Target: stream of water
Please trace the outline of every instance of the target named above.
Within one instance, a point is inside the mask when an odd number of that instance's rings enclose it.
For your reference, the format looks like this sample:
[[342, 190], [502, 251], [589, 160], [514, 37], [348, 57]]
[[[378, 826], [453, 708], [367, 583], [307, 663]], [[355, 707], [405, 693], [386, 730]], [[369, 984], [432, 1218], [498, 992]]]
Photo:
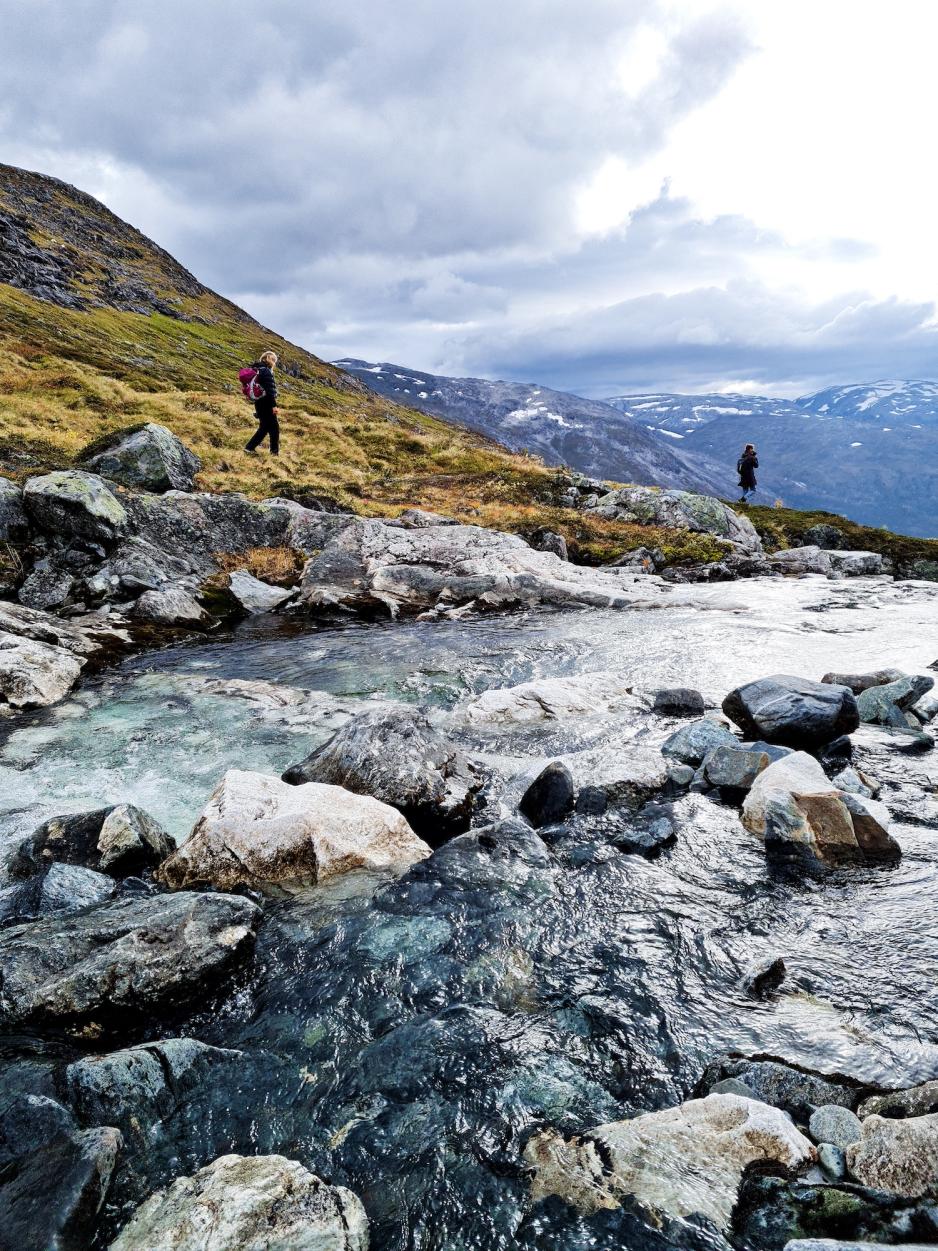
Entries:
[[[549, 1125], [571, 1132], [676, 1102], [690, 1094], [708, 1060], [725, 1051], [780, 1056], [810, 1067], [896, 1087], [938, 1076], [938, 821], [933, 816], [938, 767], [929, 757], [904, 757], [871, 736], [859, 748], [897, 814], [902, 860], [893, 868], [854, 868], [817, 877], [773, 869], [732, 808], [692, 794], [674, 804], [677, 840], [653, 860], [622, 852], [594, 829], [553, 857], [519, 839], [514, 856], [471, 840], [448, 845], [399, 881], [350, 881], [268, 906], [251, 979], [178, 1028], [241, 1054], [167, 1117], [155, 1138], [132, 1145], [108, 1216], [113, 1226], [144, 1194], [226, 1151], [283, 1153], [359, 1193], [371, 1219], [374, 1251], [489, 1251], [620, 1246], [566, 1210], [531, 1212], [520, 1150], [533, 1128]], [[0, 752], [0, 838], [21, 837], [48, 815], [121, 801], [137, 802], [181, 839], [228, 766], [278, 773], [330, 733], [330, 717], [233, 693], [232, 682], [258, 682], [333, 695], [336, 710], [378, 697], [427, 705], [502, 776], [505, 811], [521, 783], [549, 759], [567, 759], [580, 783], [611, 780], [652, 759], [673, 722], [619, 709], [531, 725], [467, 726], [459, 711], [478, 692], [544, 677], [615, 674], [639, 689], [693, 685], [716, 703], [733, 685], [778, 671], [818, 679], [826, 670], [924, 669], [938, 657], [938, 587], [876, 580], [835, 583], [805, 578], [701, 587], [696, 605], [639, 612], [572, 612], [445, 622], [313, 628], [274, 618], [255, 618], [228, 636], [137, 657], [87, 683], [72, 699], [9, 727]], [[739, 987], [745, 968], [773, 953], [783, 954], [789, 973], [781, 994], [759, 1003]]]

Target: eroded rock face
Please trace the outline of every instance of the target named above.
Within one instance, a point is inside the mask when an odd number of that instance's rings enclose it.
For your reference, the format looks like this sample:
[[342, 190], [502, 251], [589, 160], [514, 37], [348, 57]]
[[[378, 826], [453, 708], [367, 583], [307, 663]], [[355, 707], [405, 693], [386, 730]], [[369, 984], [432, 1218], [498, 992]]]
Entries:
[[651, 487], [627, 486], [612, 491], [600, 497], [590, 511], [602, 516], [634, 523], [669, 526], [694, 532], [712, 534], [733, 544], [738, 550], [755, 554], [762, 553], [762, 544], [757, 532], [749, 519], [733, 510], [716, 498], [678, 490], [657, 490]]
[[370, 796], [399, 810], [417, 833], [434, 845], [469, 828], [474, 802], [484, 783], [484, 772], [432, 727], [427, 717], [410, 709], [367, 713], [351, 720], [326, 743], [283, 774], [284, 781], [294, 784], [313, 782], [342, 787], [357, 794]]
[[745, 684], [729, 693], [723, 701], [723, 710], [742, 730], [746, 737], [795, 748], [816, 748], [855, 730], [861, 722], [856, 700], [849, 688], [814, 682], [790, 675], [777, 674]]
[[112, 545], [127, 528], [128, 518], [123, 505], [104, 481], [98, 475], [76, 470], [62, 470], [29, 479], [24, 486], [23, 501], [27, 512], [37, 526], [43, 530], [69, 537], [77, 537], [107, 545]]
[[640, 590], [635, 576], [625, 571], [591, 569], [563, 562], [552, 553], [535, 551], [517, 536], [465, 525], [402, 529], [358, 518], [350, 519], [305, 567], [299, 600], [311, 610], [348, 609], [390, 614], [431, 612], [445, 615], [471, 607], [479, 609], [557, 604], [623, 608], [657, 601], [663, 590], [650, 579], [642, 578]]
[[345, 1188], [329, 1186], [296, 1162], [277, 1155], [248, 1157], [227, 1154], [188, 1177], [182, 1177], [140, 1207], [111, 1246], [109, 1251], [262, 1251], [368, 1251], [368, 1221], [359, 1199]]
[[884, 806], [873, 800], [838, 790], [828, 778], [815, 758], [803, 752], [795, 752], [770, 765], [757, 776], [743, 804], [742, 820], [745, 827], [765, 839], [767, 851], [782, 855], [801, 855], [820, 862], [833, 864], [868, 859], [895, 859], [899, 854], [899, 848], [888, 832], [889, 815]]
[[261, 915], [259, 907], [245, 898], [189, 893], [112, 900], [73, 915], [55, 916], [31, 924], [15, 926], [0, 933], [0, 1018], [7, 1027], [21, 1026], [107, 1030], [112, 1023], [138, 1019], [188, 999], [214, 983], [250, 950]]
[[195, 475], [201, 470], [201, 461], [166, 427], [153, 423], [147, 423], [140, 428], [114, 432], [110, 444], [83, 462], [88, 469], [101, 476], [129, 487], [158, 492], [170, 490], [191, 491], [195, 484]]
[[206, 882], [223, 891], [241, 886], [295, 888], [320, 882], [352, 870], [403, 870], [431, 853], [428, 845], [418, 838], [399, 811], [369, 796], [357, 795], [340, 787], [313, 783], [291, 786], [276, 777], [231, 769], [220, 781], [187, 841], [158, 869], [157, 877], [172, 890]]
[[125, 877], [156, 866], [175, 848], [173, 842], [156, 820], [134, 805], [124, 804], [102, 809], [50, 818], [21, 843], [14, 858], [11, 870], [14, 876], [27, 877], [52, 861], [83, 866], [117, 877]]
[[783, 1169], [799, 1169], [811, 1164], [815, 1154], [813, 1146], [784, 1113], [761, 1102], [731, 1094], [715, 1094], [660, 1111], [599, 1127], [567, 1142], [553, 1130], [534, 1136], [525, 1148], [525, 1159], [533, 1167], [532, 1196], [534, 1201], [554, 1193], [585, 1212], [617, 1207], [624, 1195], [634, 1195], [644, 1206], [677, 1218], [700, 1214], [727, 1231], [744, 1171], [755, 1161], [772, 1162]]
[[912, 1087], [867, 1097], [856, 1110], [861, 1119], [873, 1114], [891, 1118], [897, 1118], [938, 1113], [938, 1079]]
[[17, 542], [27, 538], [30, 530], [30, 523], [24, 507], [22, 489], [15, 483], [4, 477], [0, 477], [0, 541]]
[[861, 1139], [847, 1148], [847, 1162], [850, 1172], [865, 1185], [915, 1198], [922, 1196], [938, 1183], [938, 1113], [896, 1120], [870, 1113], [863, 1121]]
[[832, 550], [824, 553], [828, 558], [835, 575], [843, 577], [864, 576], [879, 576], [887, 572], [884, 558], [878, 553], [863, 551], [842, 551]]

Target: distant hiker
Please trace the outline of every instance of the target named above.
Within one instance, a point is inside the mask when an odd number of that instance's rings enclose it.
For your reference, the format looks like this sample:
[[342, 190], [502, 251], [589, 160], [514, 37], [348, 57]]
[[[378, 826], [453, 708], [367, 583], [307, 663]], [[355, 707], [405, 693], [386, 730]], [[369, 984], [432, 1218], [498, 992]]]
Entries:
[[239, 378], [245, 398], [253, 401], [258, 428], [247, 444], [245, 449], [248, 454], [256, 454], [256, 448], [268, 436], [271, 455], [279, 455], [279, 429], [277, 399], [277, 387], [273, 372], [278, 362], [278, 355], [272, 351], [265, 351], [251, 367], [240, 371]]
[[759, 464], [755, 447], [750, 442], [745, 448], [737, 463], [737, 469], [739, 476], [739, 485], [742, 490], [741, 503], [745, 503], [751, 495], [755, 494], [757, 483], [755, 471]]

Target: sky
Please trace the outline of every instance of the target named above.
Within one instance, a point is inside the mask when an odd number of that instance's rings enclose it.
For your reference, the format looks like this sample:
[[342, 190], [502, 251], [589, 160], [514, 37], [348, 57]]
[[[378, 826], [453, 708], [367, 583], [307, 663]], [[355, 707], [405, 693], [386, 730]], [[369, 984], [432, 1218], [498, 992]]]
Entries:
[[932, 127], [938, 4], [909, 0], [512, 0], [265, 0], [0, 0], [4, 47], [0, 77], [0, 160], [58, 176], [88, 191], [172, 252], [203, 281], [320, 357], [395, 361], [424, 371], [530, 381], [595, 397], [649, 391], [742, 391], [786, 396], [873, 378], [938, 378], [936, 176]]

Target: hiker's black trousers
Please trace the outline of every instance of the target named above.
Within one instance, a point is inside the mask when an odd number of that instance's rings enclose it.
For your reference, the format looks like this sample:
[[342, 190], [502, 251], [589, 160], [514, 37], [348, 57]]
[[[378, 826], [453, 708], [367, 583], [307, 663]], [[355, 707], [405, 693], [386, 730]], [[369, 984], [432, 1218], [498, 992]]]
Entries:
[[270, 448], [271, 454], [279, 454], [279, 445], [280, 431], [278, 419], [270, 405], [255, 404], [255, 413], [258, 424], [258, 429], [246, 445], [248, 450], [255, 450], [265, 438], [269, 437]]

